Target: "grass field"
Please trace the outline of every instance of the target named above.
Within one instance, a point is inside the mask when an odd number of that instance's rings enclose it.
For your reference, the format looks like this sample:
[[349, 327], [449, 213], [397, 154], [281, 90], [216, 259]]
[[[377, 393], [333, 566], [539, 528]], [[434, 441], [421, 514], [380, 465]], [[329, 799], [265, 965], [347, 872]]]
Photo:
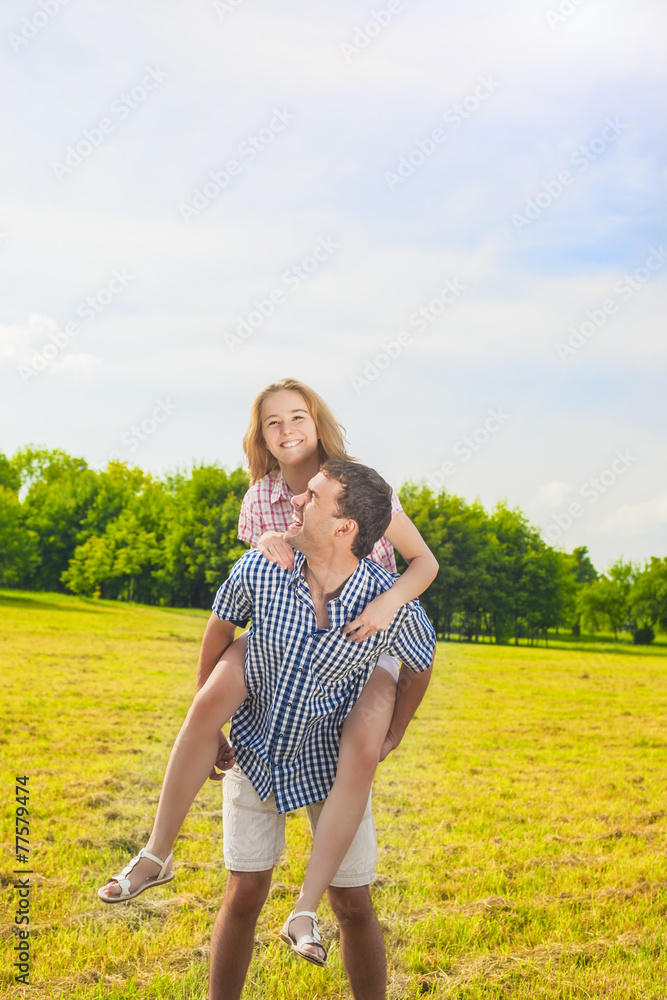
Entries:
[[[379, 847], [379, 878], [372, 892], [388, 946], [390, 1000], [427, 995], [475, 1000], [490, 998], [589, 998], [667, 1000], [667, 645], [566, 644], [537, 648], [439, 644], [434, 681], [404, 743], [379, 770], [374, 791]], [[176, 881], [125, 906], [105, 906], [96, 900], [96, 888], [145, 843], [168, 751], [191, 698], [198, 645], [208, 613], [137, 607], [57, 596], [3, 591], [0, 595], [2, 658], [2, 920], [2, 997], [125, 998], [202, 998], [205, 993], [210, 926], [222, 897], [225, 875], [221, 860], [220, 787], [210, 782], [200, 795], [177, 844]], [[323, 931], [331, 954], [326, 971], [302, 962], [280, 944], [278, 933], [302, 876], [310, 847], [305, 819], [299, 813], [288, 820], [288, 847], [257, 930], [256, 947], [244, 997], [293, 1000], [349, 997], [330, 911], [323, 905]], [[14, 778], [29, 775], [31, 878], [31, 986], [15, 986], [12, 968], [18, 895], [14, 884]]]

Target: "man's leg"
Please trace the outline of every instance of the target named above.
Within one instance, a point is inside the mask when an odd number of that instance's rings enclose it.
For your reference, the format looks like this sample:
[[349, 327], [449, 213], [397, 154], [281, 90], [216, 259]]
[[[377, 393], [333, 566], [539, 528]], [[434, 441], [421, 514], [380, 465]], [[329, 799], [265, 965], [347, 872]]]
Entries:
[[339, 924], [342, 959], [355, 1000], [386, 1000], [386, 961], [384, 943], [381, 929], [373, 907], [368, 886], [350, 887], [345, 888], [330, 886], [326, 893]]
[[210, 950], [209, 1000], [239, 1000], [252, 954], [256, 923], [271, 886], [272, 869], [258, 872], [229, 872], [224, 899], [214, 924]]

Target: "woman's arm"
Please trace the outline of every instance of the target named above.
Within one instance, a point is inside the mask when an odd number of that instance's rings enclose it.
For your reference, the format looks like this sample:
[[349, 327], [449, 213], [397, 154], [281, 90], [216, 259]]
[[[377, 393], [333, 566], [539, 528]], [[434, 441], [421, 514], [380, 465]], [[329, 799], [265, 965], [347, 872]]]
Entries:
[[394, 613], [405, 604], [421, 595], [434, 580], [439, 570], [439, 564], [416, 527], [404, 511], [400, 511], [393, 517], [385, 534], [387, 539], [399, 553], [408, 565], [405, 571], [383, 596], [387, 597], [392, 596], [395, 604]]
[[341, 630], [354, 641], [360, 641], [377, 631], [385, 630], [390, 624], [398, 609], [424, 592], [437, 575], [439, 568], [438, 562], [416, 527], [403, 510], [394, 515], [384, 535], [400, 554], [407, 564], [407, 569], [394, 583], [392, 587], [369, 603], [361, 614]]

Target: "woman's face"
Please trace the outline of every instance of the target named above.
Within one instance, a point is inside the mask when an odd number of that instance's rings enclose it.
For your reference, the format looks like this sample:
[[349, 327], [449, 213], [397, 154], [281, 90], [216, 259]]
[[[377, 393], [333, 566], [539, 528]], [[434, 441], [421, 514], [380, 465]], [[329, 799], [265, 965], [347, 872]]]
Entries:
[[317, 453], [319, 437], [315, 423], [309, 412], [305, 401], [301, 394], [292, 390], [281, 390], [268, 397], [263, 403], [261, 409], [261, 426], [265, 444], [268, 450], [277, 460], [280, 465], [293, 465], [311, 458]]

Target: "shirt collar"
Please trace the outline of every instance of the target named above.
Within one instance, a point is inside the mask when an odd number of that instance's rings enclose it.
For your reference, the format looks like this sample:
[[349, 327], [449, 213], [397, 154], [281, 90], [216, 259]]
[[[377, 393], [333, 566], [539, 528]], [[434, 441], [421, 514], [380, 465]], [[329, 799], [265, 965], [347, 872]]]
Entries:
[[278, 470], [272, 478], [272, 482], [270, 498], [270, 502], [273, 504], [284, 498], [288, 501], [291, 501], [293, 495], [287, 486], [282, 473]]
[[[368, 560], [362, 559], [346, 582], [340, 594], [333, 600], [338, 600], [349, 610], [357, 607], [360, 594], [366, 590], [369, 580], [369, 575], [367, 565]], [[305, 555], [301, 552], [295, 550], [295, 561], [289, 582], [293, 587], [301, 580], [303, 585], [309, 590], [304, 574]]]
[[356, 568], [345, 584], [339, 598], [344, 605], [349, 609], [355, 609], [358, 604], [360, 595], [366, 593], [370, 582], [367, 559], [360, 559]]
[[297, 584], [301, 580], [304, 586], [308, 587], [303, 574], [303, 569], [305, 561], [305, 557], [303, 553], [295, 549], [295, 554], [294, 567], [290, 576], [289, 584], [293, 586]]

